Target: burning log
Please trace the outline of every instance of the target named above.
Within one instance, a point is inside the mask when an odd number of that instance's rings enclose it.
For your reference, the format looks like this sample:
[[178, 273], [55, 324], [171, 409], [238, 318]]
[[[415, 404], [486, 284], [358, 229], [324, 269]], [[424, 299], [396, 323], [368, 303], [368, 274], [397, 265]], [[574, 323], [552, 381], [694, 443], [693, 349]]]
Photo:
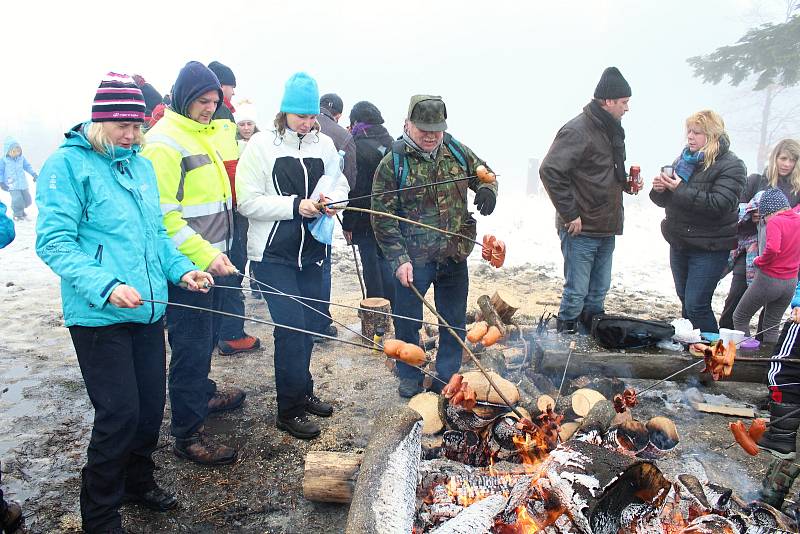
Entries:
[[408, 408], [388, 410], [378, 416], [377, 420], [381, 421], [381, 431], [374, 434], [364, 453], [349, 512], [346, 534], [397, 533], [410, 533], [414, 520], [416, 488], [421, 449], [421, 438], [422, 422], [419, 414]]
[[491, 305], [497, 312], [500, 318], [505, 324], [509, 322], [514, 314], [520, 307], [519, 301], [506, 291], [498, 289], [492, 296], [490, 300]]
[[648, 432], [646, 426], [638, 420], [630, 419], [610, 429], [603, 438], [603, 443], [614, 448], [626, 450], [634, 453], [645, 449], [649, 442]]
[[719, 515], [712, 514], [699, 517], [691, 522], [686, 528], [681, 531], [681, 534], [737, 534], [740, 532], [736, 525], [731, 521]]
[[506, 498], [501, 495], [493, 495], [472, 504], [466, 508], [454, 518], [432, 531], [432, 534], [477, 534], [488, 533], [494, 522], [494, 518], [504, 507], [506, 503]]
[[654, 464], [611, 451], [589, 443], [573, 440], [556, 447], [542, 465], [542, 471], [549, 480], [553, 491], [561, 502], [568, 507], [572, 519], [582, 532], [591, 532], [597, 534], [617, 534], [621, 527], [620, 523], [623, 510], [631, 504], [647, 504], [655, 511], [661, 506], [671, 485]]
[[617, 414], [611, 401], [605, 400], [598, 401], [586, 415], [580, 423], [579, 428], [581, 432], [596, 431], [600, 434], [605, 433], [611, 425], [614, 418]]
[[[372, 297], [361, 300], [358, 315], [361, 320], [361, 330], [363, 335], [369, 339], [373, 339], [376, 329], [379, 327], [383, 328], [384, 332], [388, 333], [392, 331], [392, 322], [390, 318], [391, 308], [390, 301], [386, 299], [377, 297]], [[374, 311], [385, 312], [383, 313], [374, 313]]]
[[304, 469], [303, 494], [306, 499], [317, 502], [324, 502], [347, 503], [351, 502], [355, 485], [362, 459], [360, 454], [322, 451], [310, 451], [306, 456]]
[[644, 458], [653, 459], [659, 458], [675, 447], [679, 441], [679, 437], [676, 426], [673, 421], [665, 417], [658, 416], [650, 419], [646, 425], [648, 436], [648, 445], [642, 450], [637, 452], [637, 456]]

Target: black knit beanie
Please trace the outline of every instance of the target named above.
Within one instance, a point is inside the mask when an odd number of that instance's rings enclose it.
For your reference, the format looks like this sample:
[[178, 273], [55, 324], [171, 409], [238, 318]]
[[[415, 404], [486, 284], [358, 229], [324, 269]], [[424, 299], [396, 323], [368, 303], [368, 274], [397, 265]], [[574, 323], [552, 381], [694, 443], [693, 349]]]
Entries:
[[204, 94], [210, 91], [217, 91], [219, 98], [219, 104], [222, 104], [223, 96], [219, 80], [211, 70], [201, 63], [196, 61], [189, 61], [181, 70], [173, 87], [171, 103], [170, 106], [172, 110], [188, 118], [188, 110], [191, 103]]
[[361, 122], [369, 124], [383, 124], [384, 120], [378, 108], [373, 104], [367, 101], [360, 101], [353, 106], [350, 112], [350, 123], [353, 124], [357, 122]]
[[236, 78], [231, 68], [217, 61], [213, 61], [207, 66], [217, 77], [221, 85], [227, 85], [236, 87]]
[[630, 97], [632, 93], [631, 87], [616, 67], [607, 67], [604, 71], [599, 82], [594, 92], [594, 98], [601, 99], [617, 99]]
[[328, 110], [334, 113], [341, 114], [344, 106], [341, 97], [334, 93], [329, 93], [321, 96], [320, 99], [320, 107]]

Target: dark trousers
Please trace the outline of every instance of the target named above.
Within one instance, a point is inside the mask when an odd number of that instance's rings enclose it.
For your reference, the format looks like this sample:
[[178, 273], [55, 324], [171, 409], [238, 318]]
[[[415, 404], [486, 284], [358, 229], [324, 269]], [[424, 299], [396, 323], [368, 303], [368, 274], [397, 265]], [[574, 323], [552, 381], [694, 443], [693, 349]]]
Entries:
[[385, 298], [391, 302], [394, 302], [394, 275], [388, 262], [381, 253], [378, 245], [372, 233], [363, 235], [353, 236], [353, 242], [357, 245], [363, 269], [363, 274], [367, 297], [380, 297]]
[[[305, 411], [305, 396], [313, 393], [313, 381], [310, 371], [310, 364], [313, 342], [310, 335], [279, 327], [275, 327], [274, 334], [274, 361], [278, 417], [285, 419], [303, 415]], [[322, 283], [322, 265], [312, 264], [299, 271], [296, 267], [275, 263], [251, 262], [253, 273], [256, 279], [283, 293], [319, 299]], [[278, 324], [312, 331], [314, 325], [318, 323], [314, 309], [303, 305], [297, 300], [278, 295], [264, 294], [273, 321]]]
[[712, 296], [722, 273], [727, 263], [729, 251], [704, 251], [692, 249], [681, 249], [670, 246], [670, 264], [677, 294], [682, 304], [682, 316], [690, 320], [695, 328], [699, 328], [703, 332], [718, 333], [718, 325], [711, 307]]
[[[320, 289], [316, 298], [323, 300], [330, 301], [331, 291], [331, 247], [326, 245], [326, 256], [322, 262], [321, 269]], [[309, 325], [313, 331], [324, 334], [332, 323], [330, 309], [330, 305], [326, 303], [313, 303], [313, 306], [322, 313], [314, 314], [312, 321]]]
[[[230, 261], [241, 273], [246, 273], [245, 269], [247, 261], [247, 232], [249, 225], [247, 218], [234, 211], [234, 235], [229, 257]], [[219, 339], [226, 341], [240, 339], [245, 336], [244, 327], [244, 319], [220, 316], [220, 324]], [[244, 298], [243, 291], [227, 290], [220, 290], [225, 292], [222, 304], [222, 311], [238, 315], [244, 315]], [[241, 276], [234, 275], [229, 277], [224, 277], [227, 282], [215, 279], [216, 283], [240, 287], [243, 280]]]
[[[800, 404], [800, 366], [772, 361], [767, 376], [771, 399], [775, 402], [791, 404]], [[772, 356], [774, 358], [800, 359], [800, 325], [789, 320], [784, 325]]]
[[[468, 270], [466, 261], [458, 262], [449, 260], [444, 263], [413, 264], [413, 284], [423, 296], [433, 284], [435, 308], [445, 321], [453, 327], [464, 329], [465, 325], [466, 302], [468, 291]], [[456, 339], [440, 323], [439, 345], [436, 361], [436, 373], [446, 383], [460, 368], [463, 349]], [[394, 313], [422, 320], [423, 304], [410, 288], [403, 287], [395, 277], [395, 294]], [[394, 323], [397, 338], [410, 343], [418, 344], [421, 322], [395, 318]], [[416, 378], [421, 380], [422, 376], [420, 370], [398, 361], [398, 373], [401, 378]], [[435, 382], [433, 388], [439, 392], [443, 384]], [[463, 340], [465, 336], [464, 332], [456, 330], [457, 335]]]
[[[730, 288], [719, 321], [719, 327], [723, 328], [734, 329], [733, 314], [738, 304], [748, 287], [746, 279], [746, 254], [740, 254], [735, 261], [732, 271], [732, 279]], [[756, 331], [760, 332], [762, 328], [764, 313], [763, 309], [759, 315], [758, 327]], [[762, 334], [755, 336], [760, 341], [762, 338]]]
[[[218, 340], [220, 316], [216, 314], [168, 305], [166, 317], [171, 354], [169, 369], [169, 393], [171, 408], [171, 434], [177, 438], [188, 438], [202, 426], [208, 414], [207, 404], [216, 390], [216, 384], [208, 378], [212, 352]], [[212, 290], [208, 293], [192, 292], [170, 284], [169, 289], [169, 302], [220, 310], [227, 290], [222, 289]], [[216, 281], [222, 284], [227, 277], [219, 277]]]
[[86, 533], [102, 531], [121, 525], [121, 517], [118, 511], [124, 492], [138, 493], [150, 490], [154, 487], [152, 454], [156, 447], [165, 404], [165, 345], [162, 319], [152, 324], [124, 323], [101, 327], [73, 326], [69, 328], [87, 391], [95, 411], [94, 423], [87, 451], [87, 462], [82, 471], [80, 500], [83, 528]]

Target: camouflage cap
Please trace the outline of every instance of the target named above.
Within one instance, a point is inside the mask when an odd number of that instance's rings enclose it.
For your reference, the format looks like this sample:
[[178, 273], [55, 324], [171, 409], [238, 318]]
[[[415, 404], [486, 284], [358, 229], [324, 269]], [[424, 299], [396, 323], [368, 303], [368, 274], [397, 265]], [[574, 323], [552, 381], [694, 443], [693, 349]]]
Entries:
[[446, 119], [447, 117], [446, 107], [441, 97], [432, 95], [415, 95], [411, 97], [408, 109], [407, 117], [418, 129], [426, 131], [443, 131], [447, 129]]

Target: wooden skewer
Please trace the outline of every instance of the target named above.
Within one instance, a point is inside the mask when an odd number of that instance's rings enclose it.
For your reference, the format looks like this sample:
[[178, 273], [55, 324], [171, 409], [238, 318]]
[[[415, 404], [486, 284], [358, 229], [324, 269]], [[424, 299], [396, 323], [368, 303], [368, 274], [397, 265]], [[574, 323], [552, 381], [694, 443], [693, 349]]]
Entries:
[[508, 408], [521, 420], [528, 419], [519, 412], [496, 384], [474, 355], [470, 349], [453, 329], [438, 312], [424, 297], [412, 283], [408, 286], [412, 291], [420, 300], [440, 321], [468, 354], [476, 366], [484, 376], [493, 389], [497, 392]]

